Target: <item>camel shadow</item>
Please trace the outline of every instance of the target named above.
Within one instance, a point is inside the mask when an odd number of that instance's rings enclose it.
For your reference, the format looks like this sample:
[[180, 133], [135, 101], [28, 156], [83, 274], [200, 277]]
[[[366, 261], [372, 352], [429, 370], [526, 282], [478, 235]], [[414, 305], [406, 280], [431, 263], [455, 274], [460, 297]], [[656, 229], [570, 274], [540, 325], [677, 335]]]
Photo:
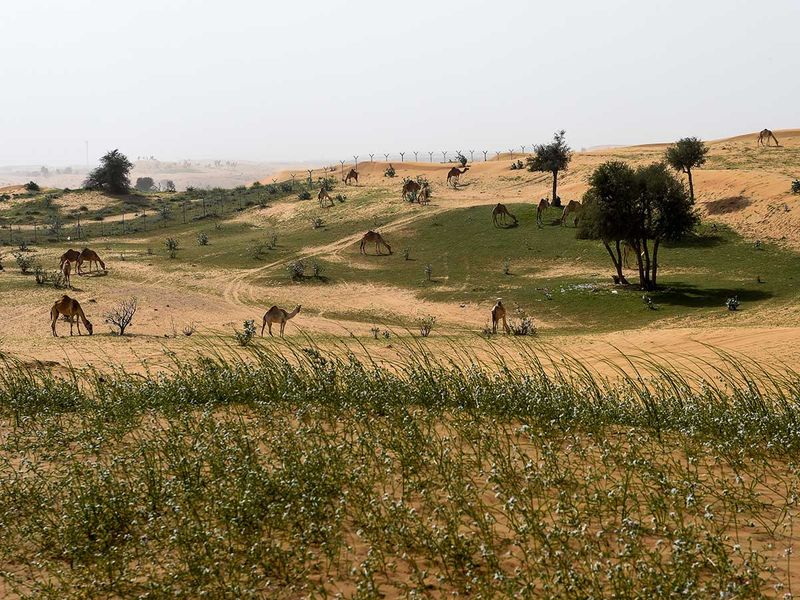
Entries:
[[511, 229], [519, 227], [519, 223], [517, 222], [515, 223], [511, 223], [500, 224], [500, 223], [495, 224], [495, 227], [499, 229]]
[[84, 272], [80, 274], [83, 277], [91, 277], [93, 278], [98, 277], [104, 277], [108, 275], [108, 271], [95, 271], [91, 272]]
[[716, 234], [708, 235], [695, 235], [687, 236], [679, 240], [671, 241], [664, 241], [663, 246], [667, 248], [712, 248], [727, 243], [726, 237]]
[[681, 282], [671, 282], [653, 294], [655, 300], [661, 304], [691, 308], [705, 308], [716, 307], [723, 308], [727, 299], [736, 296], [743, 303], [760, 301], [772, 298], [774, 294], [765, 290], [734, 288], [700, 288], [694, 285]]

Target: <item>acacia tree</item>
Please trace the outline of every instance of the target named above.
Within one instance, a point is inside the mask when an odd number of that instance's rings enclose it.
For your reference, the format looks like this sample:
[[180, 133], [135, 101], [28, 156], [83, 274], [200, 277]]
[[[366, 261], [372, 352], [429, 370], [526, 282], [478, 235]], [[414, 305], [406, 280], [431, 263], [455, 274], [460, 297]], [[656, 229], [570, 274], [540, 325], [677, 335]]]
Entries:
[[657, 287], [658, 263], [658, 253], [662, 241], [679, 239], [691, 231], [698, 221], [692, 199], [681, 182], [667, 168], [664, 163], [656, 163], [634, 170], [624, 162], [612, 161], [600, 165], [590, 177], [590, 187], [584, 197], [584, 204], [579, 233], [581, 237], [601, 240], [610, 255], [620, 282], [627, 283], [622, 270], [621, 242], [627, 243], [636, 253], [640, 284], [643, 289], [652, 290]]
[[665, 151], [665, 160], [673, 169], [685, 173], [688, 179], [690, 196], [693, 202], [694, 197], [692, 173], [692, 169], [702, 166], [706, 161], [706, 156], [709, 150], [705, 143], [695, 137], [687, 137], [679, 140]]
[[565, 140], [565, 130], [555, 133], [552, 143], [540, 145], [535, 145], [533, 150], [534, 155], [526, 159], [527, 166], [529, 171], [547, 172], [552, 173], [553, 178], [552, 185], [552, 201], [554, 206], [560, 206], [557, 194], [557, 182], [559, 172], [566, 170], [570, 161], [572, 156], [572, 152]]
[[84, 188], [100, 188], [113, 194], [123, 194], [129, 192], [130, 186], [129, 173], [133, 165], [126, 156], [116, 149], [105, 154], [100, 160], [100, 165], [90, 172], [84, 183]]

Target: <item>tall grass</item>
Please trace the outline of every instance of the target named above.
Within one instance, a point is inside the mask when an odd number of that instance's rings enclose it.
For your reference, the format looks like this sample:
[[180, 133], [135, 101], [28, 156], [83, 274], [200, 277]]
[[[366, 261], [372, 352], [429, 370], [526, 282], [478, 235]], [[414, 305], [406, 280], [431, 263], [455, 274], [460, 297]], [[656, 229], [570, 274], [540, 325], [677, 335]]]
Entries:
[[526, 368], [510, 368], [499, 355], [492, 364], [464, 355], [458, 360], [439, 360], [417, 345], [391, 369], [343, 352], [326, 354], [313, 347], [290, 347], [288, 356], [256, 347], [236, 359], [213, 355], [146, 377], [128, 373], [68, 370], [57, 376], [8, 361], [0, 376], [0, 566], [7, 590], [26, 597], [250, 597], [342, 594], [367, 597], [385, 594], [590, 597], [754, 597], [791, 592], [793, 525], [798, 494], [798, 376], [790, 372], [779, 375], [733, 360], [705, 382], [650, 364], [650, 375], [604, 381], [573, 360], [554, 368], [529, 355]]

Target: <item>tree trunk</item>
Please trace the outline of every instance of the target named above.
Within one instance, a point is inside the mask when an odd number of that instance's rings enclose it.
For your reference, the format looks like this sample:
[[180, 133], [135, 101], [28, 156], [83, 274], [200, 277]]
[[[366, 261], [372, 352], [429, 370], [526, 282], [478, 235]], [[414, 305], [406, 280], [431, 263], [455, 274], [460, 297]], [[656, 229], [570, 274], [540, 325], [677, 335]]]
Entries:
[[640, 241], [638, 239], [632, 242], [629, 239], [629, 242], [635, 249], [637, 256], [637, 263], [639, 272], [640, 286], [642, 289], [646, 289], [646, 281], [642, 256], [642, 250]]
[[615, 256], [614, 252], [610, 246], [607, 241], [603, 240], [603, 244], [610, 256], [613, 264], [617, 273], [618, 280], [622, 284], [626, 284], [628, 283], [622, 271], [622, 262], [620, 257], [619, 246], [619, 241], [616, 242], [616, 247], [617, 253]]
[[692, 176], [691, 169], [687, 169], [687, 173], [691, 200], [692, 200], [693, 203], [695, 199], [694, 197], [693, 186], [693, 181]]
[[645, 285], [646, 289], [649, 290], [651, 289], [651, 262], [647, 240], [648, 239], [643, 239], [642, 242], [644, 263]]
[[658, 253], [660, 242], [658, 238], [654, 240], [652, 272], [651, 282], [654, 290], [657, 288], [657, 275], [658, 263], [657, 261], [658, 257]]
[[557, 181], [558, 171], [553, 171], [552, 199], [552, 203], [554, 207], [560, 207], [560, 202], [557, 202]]

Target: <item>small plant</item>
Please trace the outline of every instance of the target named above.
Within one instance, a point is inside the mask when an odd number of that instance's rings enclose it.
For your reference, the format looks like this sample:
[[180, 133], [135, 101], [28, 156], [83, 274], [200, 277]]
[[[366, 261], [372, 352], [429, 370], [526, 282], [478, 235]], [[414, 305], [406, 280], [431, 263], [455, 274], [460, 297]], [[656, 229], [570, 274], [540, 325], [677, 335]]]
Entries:
[[18, 248], [19, 252], [28, 252], [31, 250], [30, 249], [27, 242], [23, 240], [19, 243]]
[[254, 321], [255, 320], [249, 319], [244, 321], [242, 331], [235, 330], [235, 336], [240, 346], [245, 347], [249, 345], [256, 336], [256, 329]]
[[30, 273], [34, 266], [34, 260], [29, 254], [21, 252], [17, 252], [13, 254], [16, 260], [18, 266], [22, 274], [26, 274]]
[[424, 267], [424, 271], [426, 276], [427, 281], [431, 281], [432, 277], [432, 264], [428, 264]]
[[310, 200], [311, 198], [311, 193], [307, 190], [301, 190], [303, 191], [299, 192], [297, 196], [299, 200]]
[[41, 189], [39, 185], [33, 181], [30, 181], [24, 185], [24, 189], [29, 192], [37, 192]]
[[384, 176], [389, 178], [393, 178], [396, 176], [396, 172], [393, 166], [391, 164], [385, 169], [384, 174]]
[[323, 227], [324, 223], [321, 217], [313, 217], [311, 223], [312, 229], [318, 229]]
[[504, 275], [510, 275], [510, 259], [506, 258], [503, 262], [502, 266], [502, 270]]
[[165, 245], [168, 252], [170, 258], [172, 259], [176, 258], [177, 253], [179, 249], [179, 244], [177, 240], [170, 237], [165, 240]]
[[800, 194], [800, 179], [796, 179], [792, 181], [791, 188], [791, 192], [794, 194]]
[[267, 242], [267, 248], [271, 250], [276, 248], [277, 247], [277, 243], [278, 237], [276, 233], [272, 233], [269, 238]]
[[296, 261], [292, 261], [287, 267], [291, 280], [299, 280], [303, 278], [305, 274], [306, 266], [304, 261], [301, 259]]
[[481, 332], [481, 335], [487, 338], [491, 338], [495, 333], [492, 328], [490, 324], [486, 321]]
[[436, 321], [436, 316], [429, 315], [418, 319], [417, 323], [419, 328], [420, 334], [423, 337], [428, 337], [433, 329], [435, 325]]
[[386, 339], [390, 339], [391, 334], [389, 330], [383, 330], [382, 335], [383, 338]]
[[726, 302], [726, 306], [729, 311], [737, 311], [741, 303], [740, 302], [737, 296], [727, 298]]
[[536, 334], [536, 328], [531, 317], [519, 308], [515, 309], [515, 317], [509, 320], [509, 327], [513, 335], [518, 336], [527, 336]]
[[45, 282], [50, 283], [54, 288], [59, 289], [68, 288], [67, 283], [64, 274], [61, 270], [56, 269], [47, 274]]
[[342, 194], [337, 194], [335, 198], [338, 202], [342, 203], [346, 200], [347, 196]]
[[197, 237], [198, 244], [201, 246], [207, 246], [209, 242], [209, 238], [207, 234], [204, 232], [200, 232]]
[[524, 164], [521, 160], [517, 160], [517, 161], [512, 162], [510, 169], [513, 170], [521, 170], [524, 168]]
[[380, 332], [380, 328], [376, 326], [375, 326], [370, 329], [370, 331], [373, 336], [373, 338], [377, 340]]
[[47, 276], [44, 270], [40, 265], [36, 265], [34, 269], [34, 273], [35, 281], [38, 285], [43, 285], [47, 280]]
[[406, 261], [410, 260], [410, 248], [403, 248], [401, 252], [401, 254]]
[[757, 250], [761, 250], [763, 249], [763, 245], [761, 241], [762, 240], [755, 240], [754, 244], [754, 248]]
[[658, 305], [654, 303], [653, 299], [648, 295], [644, 295], [643, 294], [642, 299], [647, 308], [651, 310], [658, 310], [659, 306]]
[[315, 260], [313, 260], [311, 265], [313, 277], [317, 278], [321, 277], [324, 270], [323, 266]]
[[138, 307], [136, 298], [132, 297], [123, 301], [105, 315], [105, 321], [114, 327], [119, 336], [124, 336], [126, 329], [130, 326]]
[[182, 331], [184, 335], [188, 337], [192, 335], [196, 330], [196, 326], [194, 322], [191, 322], [183, 327]]

